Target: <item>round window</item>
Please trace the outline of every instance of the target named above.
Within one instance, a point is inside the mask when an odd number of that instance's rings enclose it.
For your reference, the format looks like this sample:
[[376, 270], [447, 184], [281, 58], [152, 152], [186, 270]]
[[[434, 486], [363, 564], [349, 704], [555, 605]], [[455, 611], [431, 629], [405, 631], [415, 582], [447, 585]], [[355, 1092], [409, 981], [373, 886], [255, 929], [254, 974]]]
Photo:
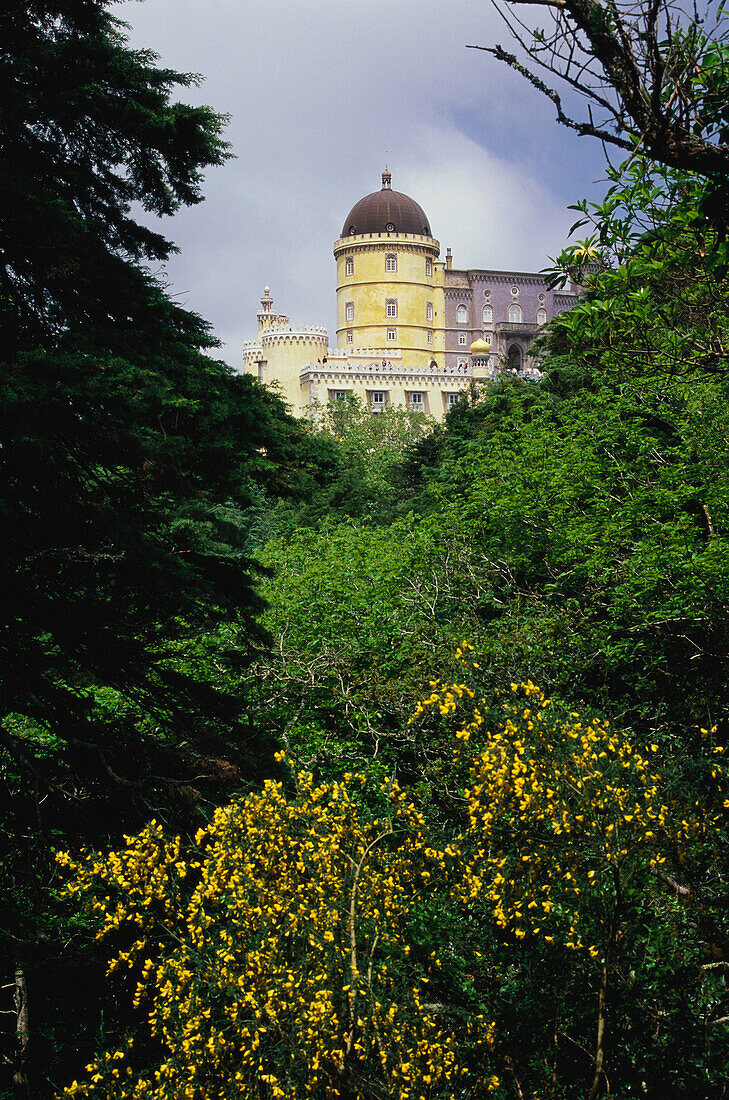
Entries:
[[511, 289], [511, 294], [513, 297], [517, 297], [519, 293], [519, 288], [516, 286], [512, 286]]
[[353, 225], [349, 227], [349, 235], [355, 235], [356, 233], [356, 227]]
[[388, 222], [386, 225], [386, 231], [389, 232], [393, 232], [395, 229], [394, 223]]

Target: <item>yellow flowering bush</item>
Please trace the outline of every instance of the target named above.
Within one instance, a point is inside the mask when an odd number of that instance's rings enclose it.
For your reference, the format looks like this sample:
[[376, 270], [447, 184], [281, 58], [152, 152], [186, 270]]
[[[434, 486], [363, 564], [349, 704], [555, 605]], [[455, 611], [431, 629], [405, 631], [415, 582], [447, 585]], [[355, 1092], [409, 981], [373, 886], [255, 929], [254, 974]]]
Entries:
[[[465, 641], [456, 653], [465, 673], [457, 683], [432, 682], [412, 721], [432, 716], [453, 733], [447, 794], [462, 817], [432, 811], [430, 820], [394, 779], [377, 787], [363, 775], [345, 774], [339, 782], [319, 783], [302, 771], [290, 792], [276, 781], [218, 811], [190, 849], [153, 822], [117, 853], [58, 857], [71, 872], [67, 890], [98, 917], [98, 936], [110, 950], [109, 970], [127, 982], [140, 1023], [134, 1037], [95, 1061], [62, 1094], [97, 1100], [226, 1100], [230, 1097], [431, 1100], [513, 1092], [531, 1100], [554, 1092], [561, 1071], [577, 1083], [587, 1074], [596, 1096], [603, 1077], [613, 977], [632, 1004], [631, 972], [651, 953], [658, 961], [645, 988], [645, 1004], [665, 1021], [663, 990], [692, 967], [702, 990], [695, 1015], [704, 1031], [705, 1003], [721, 1023], [721, 998], [708, 987], [725, 963], [700, 964], [708, 949], [723, 959], [708, 893], [696, 894], [699, 920], [691, 918], [692, 890], [670, 877], [690, 852], [694, 862], [719, 851], [729, 807], [723, 747], [714, 742], [715, 729], [704, 730], [711, 797], [689, 803], [670, 792], [657, 744], [640, 751], [606, 723], [557, 707], [532, 683], [512, 684], [493, 712], [468, 683], [477, 667]], [[529, 1050], [543, 1044], [544, 1055], [522, 1064], [523, 1026], [529, 1029]], [[560, 1046], [569, 1045], [588, 1063], [576, 1071]], [[529, 1007], [528, 997], [543, 998], [549, 1014]], [[727, 870], [725, 857], [713, 876], [720, 887]], [[465, 791], [448, 784], [467, 776]]]
[[[687, 1027], [720, 1063], [721, 1028], [727, 1021], [725, 1000], [711, 983], [729, 964], [723, 911], [729, 872], [726, 841], [729, 804], [724, 746], [715, 743], [716, 727], [701, 730], [702, 749], [694, 761], [668, 764], [656, 743], [640, 750], [605, 721], [588, 720], [551, 702], [533, 682], [514, 684], [501, 698], [499, 719], [468, 684], [473, 666], [465, 641], [457, 655], [464, 668], [463, 680], [453, 683], [431, 682], [431, 694], [417, 707], [417, 719], [433, 715], [450, 725], [454, 734], [453, 768], [457, 775], [468, 769], [464, 798], [468, 824], [459, 842], [463, 857], [452, 878], [451, 895], [463, 907], [464, 921], [481, 928], [482, 956], [474, 968], [484, 1011], [497, 1020], [493, 1059], [520, 1096], [554, 1095], [561, 1071], [576, 1084], [563, 1095], [598, 1095], [604, 1087], [608, 1041], [621, 1049], [622, 1072], [634, 1062], [635, 1011], [641, 997], [646, 1021], [659, 1020], [652, 1037]], [[692, 991], [680, 1003], [674, 992], [679, 985]], [[514, 999], [523, 1005], [517, 1019], [513, 1012]], [[716, 1020], [716, 1031], [707, 1031], [705, 1020]]]
[[[668, 795], [666, 783], [656, 763], [657, 744], [640, 751], [605, 721], [584, 720], [574, 711], [566, 717], [533, 683], [511, 684], [510, 698], [503, 704], [504, 719], [486, 730], [483, 714], [486, 702], [472, 704], [472, 712], [456, 731], [456, 755], [462, 758], [468, 745], [480, 741], [480, 749], [470, 765], [470, 782], [467, 790], [468, 834], [472, 844], [454, 893], [465, 900], [480, 899], [490, 905], [496, 925], [520, 940], [532, 934], [596, 956], [604, 945], [591, 942], [580, 929], [585, 894], [614, 897], [620, 890], [620, 877], [627, 864], [642, 860], [646, 867], [660, 868], [669, 854], [720, 829], [725, 815], [720, 810], [707, 813], [698, 803], [692, 807], [678, 804]], [[456, 713], [459, 702], [476, 697], [466, 684], [433, 682], [431, 695], [418, 706], [418, 714], [432, 708], [443, 716]], [[713, 746], [712, 777], [721, 784], [727, 779], [722, 746]], [[466, 665], [468, 648], [465, 641], [455, 655]]]
[[[267, 782], [262, 791], [217, 811], [209, 827], [198, 832], [196, 854], [183, 857], [179, 840], [167, 843], [155, 822], [107, 857], [61, 858], [74, 875], [67, 892], [80, 896], [101, 916], [98, 938], [125, 945], [114, 954], [109, 970], [130, 973], [135, 987], [134, 1000], [146, 1024], [135, 1039], [86, 1067], [88, 1077], [64, 1090], [64, 1096], [209, 1100], [226, 1097], [408, 1097], [453, 1095], [463, 1074], [454, 1020], [428, 1001], [429, 975], [440, 966], [436, 957], [414, 963], [406, 936], [409, 911], [447, 872], [448, 855], [427, 843], [423, 819], [394, 781], [378, 793], [386, 811], [375, 818], [359, 805], [364, 777], [348, 775], [339, 783], [316, 786], [310, 775], [300, 774], [292, 799], [279, 783]], [[476, 1017], [464, 1025], [472, 1044], [489, 1046], [491, 1031]], [[154, 1049], [163, 1053], [150, 1065]]]

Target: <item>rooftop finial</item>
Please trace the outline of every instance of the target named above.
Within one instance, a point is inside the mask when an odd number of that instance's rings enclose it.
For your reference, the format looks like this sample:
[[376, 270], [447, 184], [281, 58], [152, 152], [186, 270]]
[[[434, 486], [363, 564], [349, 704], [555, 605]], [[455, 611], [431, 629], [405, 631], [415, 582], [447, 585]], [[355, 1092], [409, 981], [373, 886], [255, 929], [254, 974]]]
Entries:
[[382, 174], [382, 189], [391, 189], [391, 174], [386, 166]]

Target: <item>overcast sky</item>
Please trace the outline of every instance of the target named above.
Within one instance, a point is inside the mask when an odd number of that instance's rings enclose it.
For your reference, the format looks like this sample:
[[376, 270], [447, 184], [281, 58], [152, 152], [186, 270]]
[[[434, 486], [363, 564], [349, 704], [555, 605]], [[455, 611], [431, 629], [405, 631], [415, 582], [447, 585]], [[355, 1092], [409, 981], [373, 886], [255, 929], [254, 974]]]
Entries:
[[204, 203], [181, 211], [161, 228], [182, 249], [166, 269], [171, 292], [186, 306], [207, 318], [224, 345], [219, 356], [239, 368], [244, 340], [255, 337], [257, 311], [264, 284], [271, 286], [275, 307], [298, 325], [324, 324], [335, 342], [335, 267], [331, 249], [354, 202], [379, 188], [382, 169], [390, 166], [393, 188], [411, 195], [423, 207], [443, 252], [452, 247], [455, 267], [484, 267], [539, 271], [562, 247], [575, 214], [566, 207], [582, 197], [600, 195], [605, 166], [600, 145], [556, 126], [553, 106], [520, 78], [487, 54], [466, 48], [467, 44], [510, 44], [508, 32], [487, 0], [335, 0], [123, 0], [114, 11], [130, 25], [130, 44], [154, 49], [164, 66], [203, 74], [204, 85], [179, 97], [208, 104], [231, 117], [226, 135], [237, 158], [207, 172]]

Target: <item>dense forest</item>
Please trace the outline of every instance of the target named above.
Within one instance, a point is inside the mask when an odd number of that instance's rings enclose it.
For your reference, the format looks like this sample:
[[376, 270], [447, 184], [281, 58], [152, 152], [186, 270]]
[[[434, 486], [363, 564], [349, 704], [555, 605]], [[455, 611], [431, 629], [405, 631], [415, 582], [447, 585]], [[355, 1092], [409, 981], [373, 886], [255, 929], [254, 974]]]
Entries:
[[106, 0], [7, 0], [0, 15], [3, 104], [1, 504], [0, 925], [0, 1098], [219, 1100], [230, 1097], [420, 1098], [720, 1100], [729, 1097], [729, 263], [727, 160], [729, 53], [722, 30], [676, 17], [662, 32], [663, 4], [629, 9], [644, 31], [628, 50], [623, 9], [593, 0], [567, 0], [557, 32], [569, 43], [570, 24], [600, 70], [613, 129], [630, 156], [609, 174], [603, 201], [576, 203], [577, 231], [588, 233], [555, 260], [552, 279], [585, 281], [582, 299], [541, 337], [541, 381], [525, 381], [509, 370], [453, 407], [442, 425], [395, 408], [375, 416], [352, 401], [322, 411], [314, 428], [291, 418], [277, 395], [215, 360], [210, 327], [174, 302], [149, 268], [171, 255], [172, 243], [134, 218], [138, 206], [162, 216], [201, 199], [202, 170], [227, 160], [223, 117], [173, 98], [195, 78], [160, 68], [151, 52], [131, 50]]

